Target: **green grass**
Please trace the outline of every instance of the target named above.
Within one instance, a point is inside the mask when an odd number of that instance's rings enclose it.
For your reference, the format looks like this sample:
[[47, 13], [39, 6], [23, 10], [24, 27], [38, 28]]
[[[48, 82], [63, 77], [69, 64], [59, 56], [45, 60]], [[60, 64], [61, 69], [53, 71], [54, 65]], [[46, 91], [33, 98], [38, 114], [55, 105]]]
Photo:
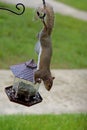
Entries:
[[78, 9], [82, 10], [87, 11], [87, 0], [58, 0], [56, 1], [62, 2], [63, 2], [63, 3]]
[[87, 114], [64, 114], [60, 115], [12, 115], [4, 116], [0, 116], [0, 129], [5, 130], [87, 130]]
[[[9, 13], [10, 12], [0, 10], [0, 69], [7, 69], [13, 64], [15, 64], [23, 62], [28, 60], [32, 58], [36, 60], [37, 60], [37, 55], [34, 50], [35, 43], [36, 43], [38, 39], [36, 37], [37, 33], [41, 30], [42, 26], [42, 23], [39, 21], [33, 21], [34, 14], [34, 10], [25, 8], [27, 9], [26, 10], [24, 14], [20, 16], [16, 16], [15, 14]], [[52, 38], [53, 44], [53, 55], [51, 65], [52, 68], [87, 68], [87, 22], [75, 19], [67, 16], [63, 16], [58, 14], [55, 14], [55, 26], [53, 32]], [[8, 5], [8, 7], [13, 9], [16, 10], [12, 5]]]

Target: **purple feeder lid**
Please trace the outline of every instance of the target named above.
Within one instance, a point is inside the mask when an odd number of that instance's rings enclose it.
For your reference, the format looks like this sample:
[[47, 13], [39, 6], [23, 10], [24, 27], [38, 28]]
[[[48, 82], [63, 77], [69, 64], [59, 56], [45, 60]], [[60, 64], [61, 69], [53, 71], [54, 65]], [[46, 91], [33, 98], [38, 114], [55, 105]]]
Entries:
[[34, 77], [34, 73], [37, 67], [37, 66], [34, 61], [33, 59], [31, 60], [21, 64], [11, 66], [10, 68], [15, 76], [15, 77], [26, 80], [33, 82]]

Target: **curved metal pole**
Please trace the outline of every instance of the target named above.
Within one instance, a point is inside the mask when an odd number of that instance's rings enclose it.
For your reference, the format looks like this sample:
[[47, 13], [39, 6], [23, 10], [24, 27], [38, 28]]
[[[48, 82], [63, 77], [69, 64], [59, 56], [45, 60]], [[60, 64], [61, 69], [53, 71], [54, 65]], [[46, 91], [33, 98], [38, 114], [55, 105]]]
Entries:
[[[40, 13], [38, 11], [37, 14], [38, 15], [40, 19], [44, 19], [44, 18], [46, 15], [44, 12], [43, 16], [40, 16]], [[46, 3], [45, 0], [42, 0], [43, 2], [44, 9], [46, 7]]]
[[7, 8], [1, 7], [0, 8], [1, 10], [5, 10], [13, 13], [17, 15], [22, 15], [25, 11], [25, 7], [22, 3], [18, 3], [17, 5], [16, 3], [16, 8], [17, 10], [21, 10], [19, 7], [20, 5], [22, 7], [22, 12], [18, 13]]
[[41, 0], [43, 1], [44, 8], [46, 5], [46, 4], [45, 0]]

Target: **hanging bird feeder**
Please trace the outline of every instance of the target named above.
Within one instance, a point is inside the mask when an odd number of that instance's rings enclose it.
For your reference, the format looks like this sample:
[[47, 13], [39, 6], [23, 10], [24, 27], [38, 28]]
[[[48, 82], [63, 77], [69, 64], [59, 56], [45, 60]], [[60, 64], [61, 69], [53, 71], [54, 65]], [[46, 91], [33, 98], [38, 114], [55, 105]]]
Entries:
[[14, 82], [12, 86], [5, 88], [5, 91], [7, 95], [11, 102], [12, 101], [23, 105], [30, 106], [31, 106], [38, 103], [42, 101], [42, 97], [40, 95], [38, 91], [39, 87], [39, 83], [35, 84], [34, 83], [34, 73], [36, 70], [37, 66], [34, 61], [35, 60], [30, 60], [30, 61], [17, 65], [15, 65], [11, 66], [11, 71], [13, 72], [14, 76]]

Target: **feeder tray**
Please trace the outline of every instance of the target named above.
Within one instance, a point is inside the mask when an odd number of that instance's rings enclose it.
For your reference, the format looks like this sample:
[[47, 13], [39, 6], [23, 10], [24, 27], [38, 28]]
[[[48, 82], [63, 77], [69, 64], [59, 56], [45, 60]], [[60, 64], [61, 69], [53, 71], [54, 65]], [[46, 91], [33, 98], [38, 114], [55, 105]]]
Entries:
[[24, 97], [21, 97], [15, 98], [15, 94], [12, 88], [12, 86], [8, 86], [10, 87], [6, 87], [5, 90], [6, 93], [10, 101], [23, 105], [30, 107], [31, 106], [38, 103], [42, 102], [42, 98], [39, 93], [38, 91], [35, 96], [32, 96], [29, 98], [30, 99], [26, 101]]

